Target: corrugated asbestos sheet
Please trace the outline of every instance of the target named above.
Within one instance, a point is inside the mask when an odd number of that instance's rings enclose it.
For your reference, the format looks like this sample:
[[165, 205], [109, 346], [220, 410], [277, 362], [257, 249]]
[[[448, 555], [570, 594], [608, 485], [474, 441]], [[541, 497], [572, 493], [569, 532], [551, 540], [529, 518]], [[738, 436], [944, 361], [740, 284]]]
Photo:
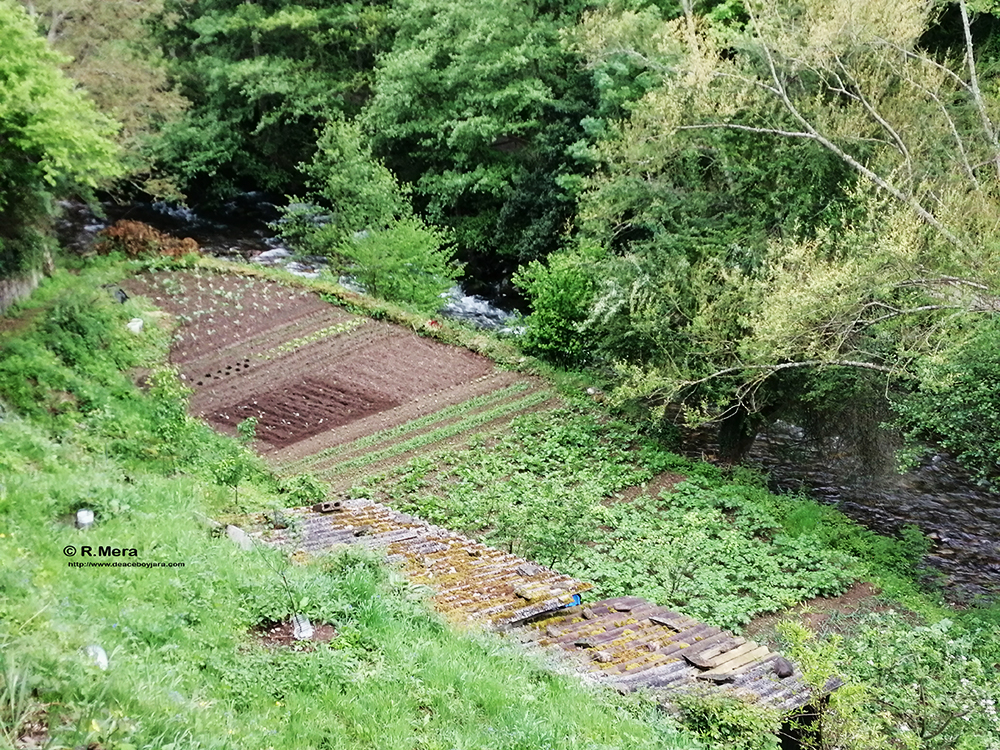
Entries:
[[432, 598], [435, 607], [453, 621], [476, 623], [493, 628], [503, 628], [537, 615], [580, 602], [580, 595], [592, 586], [502, 551], [483, 545], [464, 536], [367, 500], [349, 500], [320, 504], [327, 512], [299, 509], [283, 511], [290, 528], [256, 532], [263, 541], [311, 553], [325, 552], [339, 545], [352, 544], [385, 549], [391, 558], [402, 565], [414, 582], [427, 585], [435, 592]]
[[[644, 688], [658, 691], [669, 703], [669, 693], [678, 690], [715, 689], [768, 704], [786, 713], [813, 702], [814, 694], [798, 669], [779, 654], [766, 647], [636, 597], [621, 597], [590, 604], [572, 607], [536, 620], [525, 627], [520, 634], [523, 641], [532, 641], [544, 648], [572, 654], [579, 670], [624, 692]], [[825, 691], [833, 690], [837, 685], [828, 684]]]
[[[321, 503], [313, 508], [282, 511], [285, 528], [261, 528], [252, 534], [267, 543], [306, 553], [324, 553], [345, 544], [384, 549], [391, 559], [402, 565], [412, 580], [433, 590], [432, 602], [448, 619], [510, 631], [522, 640], [574, 661], [578, 671], [625, 692], [643, 687], [658, 692], [667, 704], [675, 690], [718, 690], [790, 711], [812, 703], [815, 697], [799, 670], [778, 654], [762, 646], [637, 597], [623, 597], [582, 605], [580, 595], [593, 586], [365, 499]], [[837, 688], [831, 682], [823, 692]]]

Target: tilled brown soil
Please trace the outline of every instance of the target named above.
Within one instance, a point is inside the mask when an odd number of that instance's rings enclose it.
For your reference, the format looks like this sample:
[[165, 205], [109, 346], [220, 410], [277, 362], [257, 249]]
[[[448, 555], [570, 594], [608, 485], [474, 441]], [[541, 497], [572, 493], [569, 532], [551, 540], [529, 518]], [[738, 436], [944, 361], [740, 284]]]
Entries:
[[[278, 465], [283, 467], [337, 446], [344, 445], [436, 413], [449, 405], [463, 403], [470, 399], [505, 388], [517, 381], [527, 379], [517, 373], [502, 371], [494, 371], [472, 381], [460, 384], [444, 390], [419, 396], [394, 408], [363, 417], [319, 435], [309, 437], [275, 452], [270, 458]], [[403, 439], [410, 437], [415, 433], [407, 433]]]
[[[136, 277], [122, 284], [129, 294], [143, 294], [177, 318], [179, 324], [170, 358], [192, 389], [191, 410], [225, 432], [235, 433], [235, 426], [249, 417], [257, 417], [258, 446], [264, 454], [280, 452], [280, 462], [315, 453], [330, 445], [398, 425], [450, 405], [462, 403], [484, 392], [484, 383], [495, 379], [495, 389], [510, 383], [509, 375], [497, 375], [492, 362], [467, 350], [448, 346], [392, 325], [351, 315], [309, 293], [264, 280], [204, 272], [163, 272]], [[363, 430], [347, 429], [358, 422]]]

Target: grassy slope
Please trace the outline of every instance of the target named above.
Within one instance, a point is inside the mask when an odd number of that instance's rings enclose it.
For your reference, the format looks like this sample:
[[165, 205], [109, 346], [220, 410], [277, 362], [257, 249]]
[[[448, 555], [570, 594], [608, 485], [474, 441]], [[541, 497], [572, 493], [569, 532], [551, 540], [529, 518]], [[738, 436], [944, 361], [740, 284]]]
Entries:
[[[64, 359], [76, 359], [74, 376], [54, 358], [22, 342], [0, 360], [0, 394], [34, 421], [9, 419], [0, 425], [0, 471], [6, 477], [0, 507], [0, 636], [6, 667], [30, 675], [36, 701], [50, 701], [49, 722], [66, 745], [98, 741], [109, 747], [227, 744], [236, 747], [449, 747], [690, 746], [655, 714], [600, 701], [488, 641], [449, 635], [403, 585], [369, 560], [347, 559], [320, 568], [291, 566], [263, 555], [241, 555], [190, 520], [189, 511], [211, 513], [294, 504], [239, 446], [186, 419], [175, 383], [166, 373], [154, 377], [150, 397], [141, 399], [109, 362], [128, 367], [162, 354], [163, 338], [139, 353], [120, 327], [135, 311], [110, 306], [118, 336], [106, 335], [100, 355], [92, 359], [72, 341], [51, 341]], [[752, 476], [723, 477], [715, 469], [669, 456], [627, 424], [612, 424], [578, 404], [540, 420], [526, 414], [508, 432], [417, 459], [372, 483], [365, 491], [596, 581], [602, 593], [639, 593], [729, 626], [816, 593], [837, 591], [858, 575], [871, 578], [917, 614], [905, 619], [887, 613], [857, 624], [853, 638], [840, 643], [786, 628], [789, 646], [819, 681], [836, 671], [850, 680], [827, 719], [827, 737], [843, 746], [880, 748], [902, 740], [914, 747], [995, 748], [1000, 733], [991, 701], [1000, 700], [994, 663], [1000, 662], [996, 611], [951, 614], [914, 587], [907, 575], [917, 543], [901, 544], [864, 531], [829, 509], [802, 500], [772, 497]], [[53, 520], [83, 503], [104, 513], [99, 533], [123, 546], [138, 546], [145, 559], [185, 560], [184, 570], [67, 570], [60, 549], [80, 533]], [[244, 631], [255, 621], [284, 618], [295, 608], [336, 624], [342, 636], [311, 654], [270, 653], [249, 645]], [[714, 747], [768, 747], [759, 720], [712, 706], [689, 710], [688, 719]], [[690, 480], [668, 495], [607, 507], [601, 499], [665, 470], [685, 472]], [[446, 327], [427, 332], [518, 361], [509, 345]], [[113, 666], [106, 674], [88, 666], [79, 648], [98, 641], [111, 653]], [[121, 271], [95, 268], [73, 285], [92, 287]], [[69, 283], [42, 288], [35, 302], [48, 305]], [[405, 312], [375, 306], [374, 312], [419, 327]], [[231, 488], [218, 486], [241, 476], [238, 508]], [[285, 572], [292, 589], [290, 600], [277, 572]]]
[[[141, 338], [124, 332], [124, 322], [142, 311], [140, 301], [117, 307], [98, 286], [122, 271], [108, 266], [50, 282], [25, 307], [42, 306], [31, 331], [5, 343], [0, 359], [0, 392], [9, 409], [0, 430], [0, 747], [31, 731], [52, 735], [52, 747], [151, 748], [454, 748], [695, 747], [650, 705], [613, 699], [550, 672], [491, 638], [450, 632], [406, 583], [372, 559], [350, 555], [307, 566], [296, 565], [269, 551], [239, 552], [229, 540], [213, 536], [193, 515], [236, 511], [228, 466], [243, 475], [239, 502], [257, 507], [289, 503], [256, 460], [235, 443], [184, 417], [182, 393], [168, 372], [154, 372], [149, 393], [142, 395], [118, 369], [153, 365], [165, 352], [166, 336], [149, 326]], [[246, 633], [256, 622], [285, 619], [295, 610], [337, 626], [338, 638], [309, 652], [264, 649]], [[184, 568], [69, 568], [62, 548], [83, 543], [136, 548], [142, 562], [184, 562]], [[84, 533], [62, 520], [81, 506], [97, 510], [98, 524]], [[95, 643], [109, 655], [110, 667], [102, 672], [85, 653]]]

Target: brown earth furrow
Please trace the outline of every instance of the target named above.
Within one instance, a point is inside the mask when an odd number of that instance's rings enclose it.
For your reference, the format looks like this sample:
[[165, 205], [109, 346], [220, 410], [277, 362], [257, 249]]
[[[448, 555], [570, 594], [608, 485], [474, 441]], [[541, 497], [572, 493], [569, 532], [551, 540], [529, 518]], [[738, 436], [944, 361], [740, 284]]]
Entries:
[[328, 448], [348, 443], [375, 433], [394, 428], [436, 412], [451, 405], [461, 403], [509, 386], [519, 380], [532, 381], [536, 379], [509, 371], [495, 370], [470, 382], [457, 384], [443, 390], [418, 396], [413, 400], [396, 407], [314, 436], [272, 453], [268, 457], [270, 464], [280, 468], [300, 459], [317, 454]]
[[[234, 414], [256, 417], [266, 427], [257, 434], [273, 450], [322, 431], [400, 405], [424, 393], [437, 391], [479, 376], [492, 369], [492, 362], [465, 350], [459, 350], [417, 337], [393, 327], [364, 326], [353, 336], [349, 334], [311, 344], [271, 361], [254, 372], [247, 370], [210, 391], [205, 390], [192, 399], [192, 409], [218, 425], [233, 425]], [[292, 425], [308, 419], [309, 425]], [[328, 406], [326, 416], [320, 413]]]
[[[372, 453], [376, 453], [398, 443], [404, 442], [455, 424], [476, 414], [518, 401], [546, 389], [545, 383], [538, 383], [526, 389], [485, 405], [472, 408], [468, 411], [450, 418], [437, 421], [418, 429], [376, 443], [333, 455], [320, 460], [310, 466], [309, 471], [316, 474], [342, 463], [348, 462]], [[508, 422], [531, 407], [497, 418]]]
[[[347, 333], [323, 339], [272, 359], [260, 359], [252, 356], [243, 358], [248, 366], [236, 377], [214, 376], [219, 369], [223, 369], [233, 361], [222, 358], [196, 371], [186, 367], [181, 370], [197, 389], [191, 400], [191, 410], [204, 417], [216, 410], [251, 403], [255, 397], [279, 389], [293, 389], [307, 376], [319, 380], [331, 380], [328, 371], [357, 353], [369, 351], [385, 340], [402, 334], [389, 326], [382, 324], [366, 324]], [[331, 384], [335, 384], [339, 379], [333, 374]], [[354, 382], [354, 378], [344, 377], [345, 382]], [[200, 380], [204, 387], [197, 387]], [[209, 380], [204, 375], [213, 375]]]
[[[368, 437], [381, 431], [391, 429], [428, 414], [433, 414], [453, 404], [459, 404], [498, 390], [520, 380], [526, 383], [526, 388], [483, 405], [472, 406], [458, 414], [432, 422], [399, 435], [390, 436], [376, 442], [354, 448], [347, 444], [353, 441], [339, 440], [332, 442], [325, 439], [328, 435], [336, 440], [340, 429], [312, 437], [309, 447], [302, 447], [303, 457], [313, 456], [328, 448], [344, 445], [344, 451], [321, 457], [310, 464], [309, 471], [318, 471], [387, 448], [395, 443], [403, 442], [452, 424], [484, 411], [516, 401], [546, 388], [544, 383], [514, 377], [499, 387], [490, 387], [473, 390], [465, 384], [453, 387], [442, 393], [430, 394], [428, 398], [406, 404], [359, 421], [365, 424], [356, 427], [356, 422], [345, 426], [342, 430], [358, 433], [360, 437]], [[417, 413], [412, 419], [400, 420], [401, 415], [413, 411]], [[485, 382], [491, 384], [497, 381], [490, 379]], [[409, 409], [413, 406], [418, 407], [419, 411]], [[299, 447], [292, 446], [291, 451]]]
[[219, 359], [252, 357], [258, 359], [265, 359], [267, 354], [290, 341], [311, 335], [326, 328], [344, 323], [356, 317], [338, 311], [334, 308], [313, 311], [297, 319], [281, 323], [276, 326], [254, 332], [229, 345], [201, 355], [193, 359], [181, 359], [174, 356], [173, 361], [195, 371], [207, 367]]
[[490, 361], [465, 350], [456, 350], [419, 337], [387, 324], [374, 323], [365, 325], [347, 334], [322, 340], [267, 361], [255, 373], [242, 377], [246, 382], [228, 383], [205, 396], [197, 394], [192, 402], [193, 409], [201, 413], [236, 403], [235, 394], [268, 392], [279, 386], [290, 388], [304, 376], [361, 391], [376, 392], [401, 403], [428, 391], [438, 390], [481, 376], [494, 368]]
[[273, 328], [316, 311], [337, 309], [308, 292], [293, 290], [272, 282], [211, 274], [204, 276], [192, 273], [164, 273], [136, 276], [120, 284], [130, 294], [140, 294], [148, 297], [160, 307], [185, 322], [180, 332], [183, 337], [172, 349], [173, 361], [186, 361], [235, 343], [246, 336], [249, 329], [257, 331]]

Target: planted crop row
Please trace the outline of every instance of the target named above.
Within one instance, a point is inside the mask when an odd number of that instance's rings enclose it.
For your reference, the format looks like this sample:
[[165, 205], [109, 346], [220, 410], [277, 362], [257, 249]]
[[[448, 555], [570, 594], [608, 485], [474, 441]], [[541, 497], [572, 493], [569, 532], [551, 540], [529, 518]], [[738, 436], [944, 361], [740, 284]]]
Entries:
[[462, 402], [448, 406], [440, 410], [397, 426], [376, 432], [343, 444], [332, 446], [312, 455], [290, 462], [282, 466], [284, 472], [301, 472], [325, 459], [354, 452], [389, 441], [439, 422], [443, 422], [504, 400], [529, 388], [530, 384], [525, 381], [520, 381], [501, 389], [495, 390]]
[[366, 318], [354, 318], [344, 322], [326, 327], [307, 335], [286, 342], [259, 355], [264, 359], [271, 359], [277, 356], [295, 351], [300, 348], [316, 342], [324, 338], [340, 335], [351, 332], [367, 322]]
[[494, 420], [532, 408], [552, 398], [552, 393], [548, 391], [540, 391], [528, 395], [516, 401], [503, 404], [454, 423], [373, 452], [333, 465], [322, 471], [318, 476], [323, 479], [331, 480], [336, 472], [345, 472], [403, 454], [446, 439], [489, 423]]

